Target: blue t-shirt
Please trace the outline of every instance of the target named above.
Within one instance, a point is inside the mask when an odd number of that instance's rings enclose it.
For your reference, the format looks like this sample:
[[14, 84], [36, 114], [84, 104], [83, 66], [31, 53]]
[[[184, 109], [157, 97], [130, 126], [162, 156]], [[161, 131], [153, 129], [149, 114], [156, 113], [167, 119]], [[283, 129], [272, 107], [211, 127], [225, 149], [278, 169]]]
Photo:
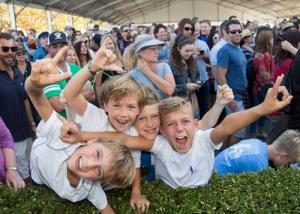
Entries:
[[[138, 82], [149, 88], [155, 92], [160, 98], [164, 98], [168, 97], [165, 93], [160, 90], [149, 78], [136, 67], [137, 68], [135, 68], [129, 72], [129, 75], [135, 79]], [[173, 75], [171, 69], [169, 65], [165, 63], [160, 63], [158, 64], [157, 65], [157, 75], [163, 79], [167, 75]]]
[[236, 174], [246, 172], [255, 172], [263, 170], [268, 167], [268, 148], [266, 144], [260, 140], [256, 139], [247, 139], [240, 142], [226, 149], [216, 156], [214, 166], [215, 171], [221, 176], [231, 173]]
[[40, 46], [41, 47], [37, 48], [34, 54], [33, 58], [33, 62], [35, 62], [37, 60], [44, 59], [46, 57], [47, 53], [46, 49], [44, 47]]
[[241, 48], [237, 47], [234, 46], [228, 43], [227, 42], [219, 51], [217, 57], [217, 66], [220, 67], [227, 68], [226, 80], [230, 88], [234, 90], [242, 90], [246, 91], [247, 89], [247, 85], [248, 85], [246, 73], [247, 61], [243, 53]]
[[0, 106], [0, 115], [7, 127], [11, 133], [14, 140], [14, 142], [19, 142], [31, 137], [31, 131], [27, 117], [25, 106], [24, 102], [27, 97], [24, 87], [24, 77], [18, 69], [14, 67], [14, 79], [10, 78], [6, 71], [0, 70], [0, 95], [1, 99]]

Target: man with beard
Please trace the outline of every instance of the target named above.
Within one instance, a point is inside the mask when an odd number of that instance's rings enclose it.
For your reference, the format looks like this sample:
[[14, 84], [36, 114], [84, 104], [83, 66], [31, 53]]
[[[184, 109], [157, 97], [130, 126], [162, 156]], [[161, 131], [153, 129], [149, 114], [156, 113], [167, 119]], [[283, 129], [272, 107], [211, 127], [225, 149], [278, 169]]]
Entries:
[[[248, 84], [246, 74], [246, 70], [247, 62], [242, 50], [239, 46], [241, 39], [242, 26], [238, 20], [229, 20], [225, 25], [225, 30], [228, 36], [228, 43], [223, 46], [220, 50], [217, 56], [217, 80], [219, 85], [228, 84], [230, 88], [232, 88], [234, 95], [234, 99], [226, 107], [226, 111], [228, 115], [234, 112], [238, 112], [244, 110], [244, 102], [247, 98], [247, 86]], [[235, 133], [229, 139], [227, 145], [224, 141], [224, 147], [237, 143], [240, 139], [245, 137], [246, 132], [245, 128]]]
[[20, 71], [15, 67], [13, 65], [17, 48], [13, 37], [7, 33], [0, 33], [0, 96], [2, 101], [0, 103], [0, 115], [11, 133], [15, 143], [16, 157], [16, 165], [10, 166], [6, 169], [15, 172], [19, 171], [23, 178], [29, 178], [29, 152], [31, 148], [32, 141], [31, 136], [31, 131], [35, 132], [36, 126], [33, 119], [30, 107], [24, 87], [24, 78]]

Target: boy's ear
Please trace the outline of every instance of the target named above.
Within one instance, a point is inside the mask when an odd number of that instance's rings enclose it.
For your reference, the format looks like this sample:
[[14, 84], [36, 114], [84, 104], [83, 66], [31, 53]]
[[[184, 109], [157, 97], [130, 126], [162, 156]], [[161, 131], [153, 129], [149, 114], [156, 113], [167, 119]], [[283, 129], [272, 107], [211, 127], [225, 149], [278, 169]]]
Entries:
[[105, 112], [108, 112], [108, 107], [107, 103], [104, 103], [103, 106]]

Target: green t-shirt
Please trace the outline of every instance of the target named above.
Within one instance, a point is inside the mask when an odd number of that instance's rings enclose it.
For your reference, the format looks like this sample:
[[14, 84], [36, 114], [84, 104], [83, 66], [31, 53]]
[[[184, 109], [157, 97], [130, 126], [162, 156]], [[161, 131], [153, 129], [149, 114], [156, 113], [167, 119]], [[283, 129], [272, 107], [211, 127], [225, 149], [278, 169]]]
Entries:
[[[52, 98], [50, 97], [60, 96], [61, 93], [64, 89], [67, 84], [67, 81], [65, 80], [63, 80], [59, 82], [54, 84], [49, 85], [45, 87], [44, 87], [43, 91], [47, 99]], [[81, 67], [77, 65], [73, 64], [71, 64], [67, 63], [68, 68], [68, 72], [70, 72], [72, 77], [78, 72], [81, 70]], [[59, 113], [59, 114], [66, 118], [66, 111], [64, 110], [60, 112]]]

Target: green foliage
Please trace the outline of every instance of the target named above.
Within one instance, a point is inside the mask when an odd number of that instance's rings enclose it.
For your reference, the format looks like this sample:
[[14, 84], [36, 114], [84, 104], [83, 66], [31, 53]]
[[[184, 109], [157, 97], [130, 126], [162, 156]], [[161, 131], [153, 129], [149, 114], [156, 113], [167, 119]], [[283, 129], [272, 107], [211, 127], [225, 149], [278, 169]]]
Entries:
[[[300, 200], [299, 196], [300, 188], [300, 171], [286, 168], [277, 170], [269, 169], [257, 174], [228, 175], [223, 179], [214, 174], [208, 185], [194, 189], [186, 189], [182, 188], [174, 190], [165, 185], [161, 181], [149, 182], [143, 181], [142, 186], [142, 193], [147, 196], [151, 203], [150, 209], [148, 213], [178, 213], [182, 214], [189, 213], [272, 213], [300, 213]], [[30, 186], [22, 190], [15, 191], [2, 186], [0, 189], [0, 213], [26, 213], [39, 214], [62, 213], [66, 214], [79, 213], [99, 213], [90, 202], [86, 201], [75, 203], [60, 199], [54, 192], [45, 187], [37, 186]], [[111, 206], [115, 209], [116, 213], [124, 214], [129, 213], [134, 213], [129, 206], [130, 189], [124, 190], [115, 190], [107, 193], [108, 199]]]

